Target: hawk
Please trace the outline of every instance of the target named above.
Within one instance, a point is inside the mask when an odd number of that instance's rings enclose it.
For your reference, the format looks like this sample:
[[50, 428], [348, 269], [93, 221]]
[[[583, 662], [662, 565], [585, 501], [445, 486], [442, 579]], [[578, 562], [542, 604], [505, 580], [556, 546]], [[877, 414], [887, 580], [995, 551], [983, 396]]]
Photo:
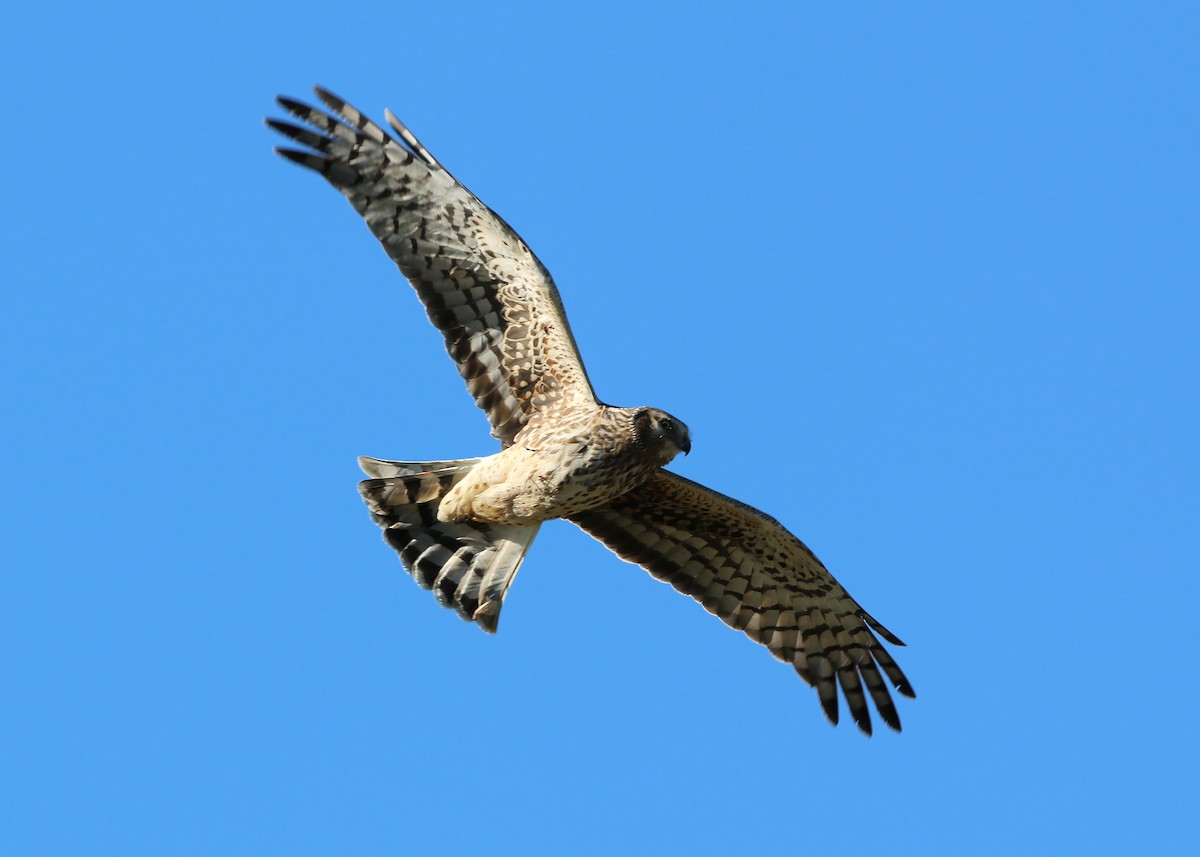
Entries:
[[278, 154], [318, 173], [344, 194], [412, 285], [502, 448], [484, 458], [417, 462], [359, 458], [367, 478], [358, 488], [382, 534], [414, 579], [464, 618], [493, 633], [508, 589], [543, 521], [568, 519], [628, 562], [640, 565], [785, 661], [813, 688], [829, 721], [839, 722], [838, 686], [859, 729], [872, 733], [868, 696], [886, 725], [899, 732], [901, 724], [886, 681], [904, 696], [915, 696], [906, 677], [876, 635], [897, 646], [904, 644], [858, 604], [807, 547], [772, 517], [663, 468], [680, 452], [690, 452], [689, 429], [680, 419], [654, 407], [611, 407], [598, 399], [589, 381], [550, 273], [513, 229], [454, 178], [389, 110], [384, 113], [395, 137], [328, 90], [314, 90], [327, 111], [281, 96], [277, 103], [304, 125], [268, 118], [268, 125], [305, 148], [277, 148]]

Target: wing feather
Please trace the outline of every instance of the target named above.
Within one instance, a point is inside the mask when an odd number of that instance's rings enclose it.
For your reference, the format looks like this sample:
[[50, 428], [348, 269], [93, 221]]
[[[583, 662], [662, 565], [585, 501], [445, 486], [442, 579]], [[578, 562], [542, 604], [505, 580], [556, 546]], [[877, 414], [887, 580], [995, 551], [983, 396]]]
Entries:
[[832, 723], [838, 723], [838, 687], [858, 727], [869, 735], [872, 729], [868, 696], [886, 725], [900, 731], [900, 720], [883, 676], [904, 696], [916, 696], [906, 677], [876, 637], [875, 632], [894, 645], [904, 644], [860, 607], [808, 548], [774, 519], [750, 507], [675, 474], [660, 471], [646, 483], [600, 507], [572, 516], [571, 520], [627, 561], [641, 565], [657, 578], [691, 596], [726, 623], [768, 647], [774, 656], [791, 664], [802, 679], [816, 689], [821, 706]]
[[476, 402], [487, 414], [494, 436], [507, 446], [533, 414], [577, 401], [596, 402], [552, 277], [522, 239], [500, 218], [454, 178], [389, 110], [385, 115], [399, 142], [347, 102], [319, 87], [315, 91], [330, 113], [283, 96], [277, 102], [304, 125], [269, 118], [266, 124], [308, 150], [277, 148], [280, 155], [321, 174], [347, 197], [418, 294]]

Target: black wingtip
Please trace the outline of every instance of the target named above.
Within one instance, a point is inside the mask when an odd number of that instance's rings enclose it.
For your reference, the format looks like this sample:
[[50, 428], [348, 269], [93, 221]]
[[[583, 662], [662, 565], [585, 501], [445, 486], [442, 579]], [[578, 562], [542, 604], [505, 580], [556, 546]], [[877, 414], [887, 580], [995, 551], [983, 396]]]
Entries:
[[274, 151], [279, 155], [295, 163], [319, 173], [337, 188], [344, 189], [352, 187], [362, 179], [359, 173], [351, 166], [333, 161], [325, 157], [293, 149], [275, 147]]
[[299, 132], [306, 130], [291, 123], [271, 117], [264, 119], [264, 124], [274, 131], [292, 139], [297, 139]]
[[313, 162], [318, 160], [317, 156], [297, 150], [277, 146], [272, 148], [276, 154], [302, 166], [308, 167], [312, 169], [320, 169]]
[[833, 726], [838, 726], [840, 713], [837, 698], [835, 697], [831, 699], [822, 698], [821, 703], [822, 709], [826, 717]]
[[274, 131], [303, 145], [322, 152], [328, 152], [331, 143], [331, 139], [315, 132], [309, 128], [300, 126], [287, 121], [270, 118], [266, 120], [267, 125]]
[[348, 106], [348, 102], [343, 99], [324, 87], [317, 85], [314, 88], [314, 92], [320, 101], [328, 106], [337, 112]]
[[891, 729], [897, 732], [902, 732], [901, 723], [899, 715], [890, 697], [882, 699], [876, 698], [875, 702], [877, 710], [883, 722]]
[[278, 105], [290, 113], [305, 112], [311, 110], [310, 105], [296, 99], [282, 95], [278, 95], [275, 100]]

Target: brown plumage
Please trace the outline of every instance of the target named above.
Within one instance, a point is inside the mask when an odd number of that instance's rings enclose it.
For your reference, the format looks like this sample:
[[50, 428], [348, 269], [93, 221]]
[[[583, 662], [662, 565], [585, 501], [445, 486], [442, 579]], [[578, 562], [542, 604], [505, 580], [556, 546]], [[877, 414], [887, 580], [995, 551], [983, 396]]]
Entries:
[[385, 114], [399, 141], [336, 96], [318, 87], [317, 94], [330, 113], [281, 96], [279, 103], [306, 126], [270, 119], [267, 124], [308, 149], [278, 149], [281, 155], [321, 174], [350, 200], [421, 298], [476, 402], [487, 415], [502, 451], [486, 458], [409, 463], [359, 458], [366, 475], [359, 491], [407, 570], [445, 605], [489, 631], [495, 631], [504, 597], [541, 523], [554, 517], [571, 520], [627, 561], [641, 565], [768, 649], [814, 687], [827, 717], [837, 723], [839, 685], [858, 727], [871, 734], [868, 696], [887, 726], [901, 728], [886, 682], [906, 697], [915, 695], [903, 673], [876, 637], [904, 645], [858, 605], [800, 540], [769, 516], [661, 468], [691, 446], [683, 422], [655, 408], [615, 408], [599, 402], [591, 387], [551, 276], [513, 230], [451, 176], [390, 112]]

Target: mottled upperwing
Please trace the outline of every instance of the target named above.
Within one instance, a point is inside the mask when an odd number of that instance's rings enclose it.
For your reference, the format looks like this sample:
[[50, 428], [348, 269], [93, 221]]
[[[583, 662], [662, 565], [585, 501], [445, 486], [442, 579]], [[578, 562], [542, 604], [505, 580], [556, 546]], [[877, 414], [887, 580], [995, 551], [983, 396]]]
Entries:
[[277, 103], [310, 127], [270, 119], [272, 128], [314, 151], [276, 149], [280, 154], [321, 174], [348, 198], [419, 295], [476, 402], [487, 414], [494, 436], [507, 446], [535, 410], [548, 411], [575, 401], [596, 401], [551, 277], [521, 238], [500, 218], [455, 179], [388, 110], [386, 115], [400, 142], [341, 99], [318, 87], [315, 93], [334, 115], [282, 96]]
[[732, 627], [767, 647], [778, 658], [791, 664], [804, 681], [815, 687], [828, 719], [838, 722], [837, 685], [841, 687], [851, 714], [862, 731], [871, 733], [871, 720], [866, 698], [868, 693], [885, 723], [898, 731], [901, 724], [881, 671], [903, 696], [915, 696], [908, 681], [871, 629], [896, 646], [904, 644], [860, 607], [808, 548], [770, 516], [682, 477], [661, 470], [646, 483], [602, 506], [568, 518], [624, 559], [642, 566], [656, 577], [693, 598]]

